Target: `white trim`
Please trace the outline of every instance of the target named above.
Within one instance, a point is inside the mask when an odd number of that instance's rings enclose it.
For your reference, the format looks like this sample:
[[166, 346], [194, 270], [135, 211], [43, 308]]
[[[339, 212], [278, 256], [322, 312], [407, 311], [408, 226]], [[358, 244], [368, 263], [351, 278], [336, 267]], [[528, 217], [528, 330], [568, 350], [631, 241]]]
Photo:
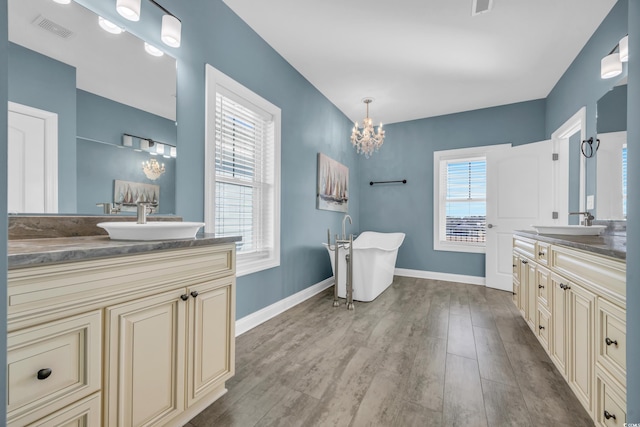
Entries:
[[485, 157], [488, 152], [507, 148], [511, 147], [511, 144], [496, 144], [494, 145], [435, 151], [433, 155], [434, 166], [433, 187], [434, 191], [433, 196], [433, 249], [439, 251], [446, 251], [476, 253], [486, 253], [485, 244], [463, 243], [440, 241], [440, 165], [442, 161], [457, 159], [463, 159], [477, 157]]
[[45, 183], [44, 181], [44, 213], [58, 213], [58, 114], [53, 112], [39, 109], [14, 102], [8, 101], [8, 111], [31, 116], [44, 120], [45, 123], [44, 158], [45, 163], [44, 168]]
[[235, 326], [236, 337], [250, 330], [289, 309], [299, 304], [330, 287], [334, 285], [334, 278], [330, 277], [326, 279], [277, 302], [237, 320]]
[[273, 247], [268, 258], [244, 259], [239, 255], [236, 262], [236, 276], [242, 276], [275, 267], [280, 266], [280, 243], [281, 163], [281, 109], [215, 68], [209, 64], [205, 64], [206, 81], [205, 86], [205, 166], [205, 180], [204, 209], [205, 233], [215, 233], [215, 144], [216, 132], [215, 127], [216, 91], [221, 90], [228, 94], [229, 92], [251, 103], [264, 112], [272, 115], [274, 127], [274, 142], [273, 213]]
[[486, 286], [486, 281], [485, 277], [462, 275], [447, 273], [418, 270], [396, 268], [394, 274], [398, 276], [427, 279], [437, 280], [469, 284], [484, 286]]
[[[563, 141], [567, 141], [571, 136], [580, 131], [580, 141], [586, 140], [586, 107], [583, 106], [551, 135], [554, 153], [560, 153], [560, 160], [554, 164], [553, 171], [553, 183], [554, 211], [559, 212], [559, 218], [556, 222], [560, 224], [568, 224], [568, 172], [569, 156], [568, 143], [562, 144]], [[580, 172], [579, 209], [581, 212], [585, 212], [586, 192], [586, 158], [580, 154]]]

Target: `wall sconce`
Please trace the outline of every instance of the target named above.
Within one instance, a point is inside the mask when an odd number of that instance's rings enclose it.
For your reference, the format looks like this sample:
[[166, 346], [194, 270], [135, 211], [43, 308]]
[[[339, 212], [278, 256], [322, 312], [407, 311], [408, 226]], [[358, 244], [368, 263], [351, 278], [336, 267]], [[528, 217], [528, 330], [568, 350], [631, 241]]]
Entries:
[[601, 60], [601, 78], [606, 79], [616, 77], [622, 73], [622, 62], [628, 62], [628, 35], [625, 35], [619, 42], [610, 53]]
[[[163, 11], [165, 14], [162, 19], [161, 30], [161, 40], [168, 46], [176, 48], [180, 47], [181, 41], [181, 23], [180, 19], [154, 0], [147, 0]], [[116, 5], [116, 9], [120, 15], [129, 20], [133, 21], [137, 21], [140, 19], [141, 7], [141, 0], [117, 0]]]
[[120, 34], [125, 30], [112, 22], [106, 19], [99, 15], [98, 20], [99, 26], [104, 30], [112, 34]]
[[[158, 155], [162, 155], [167, 158], [177, 158], [177, 149], [174, 145], [163, 142], [155, 141], [153, 139], [130, 134], [124, 133], [122, 137], [122, 145], [131, 148], [138, 152], [145, 151], [154, 156]], [[140, 141], [135, 143], [134, 138]]]

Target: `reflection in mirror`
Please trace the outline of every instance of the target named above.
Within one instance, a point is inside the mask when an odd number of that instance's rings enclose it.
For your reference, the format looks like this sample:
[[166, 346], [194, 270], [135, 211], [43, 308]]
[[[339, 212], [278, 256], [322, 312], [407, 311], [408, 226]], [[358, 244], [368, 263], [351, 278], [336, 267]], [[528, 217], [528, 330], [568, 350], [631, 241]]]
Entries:
[[[144, 42], [126, 31], [120, 34], [108, 33], [99, 26], [98, 16], [75, 2], [64, 5], [48, 0], [9, 0], [9, 98], [10, 102], [9, 145], [10, 164], [9, 189], [21, 189], [18, 195], [12, 190], [15, 204], [9, 207], [9, 212], [52, 212], [98, 214], [103, 211], [95, 203], [118, 201], [114, 189], [117, 181], [159, 186], [159, 213], [175, 213], [175, 159], [159, 157], [158, 161], [165, 164], [165, 173], [155, 181], [145, 177], [141, 162], [151, 160], [154, 149], [143, 152], [123, 148], [123, 134], [137, 135], [167, 145], [167, 151], [176, 146], [176, 61], [169, 56], [155, 57], [145, 53]], [[20, 176], [28, 176], [27, 182], [20, 182]], [[48, 198], [55, 197], [55, 203], [47, 202]], [[48, 117], [48, 123], [38, 116]], [[12, 113], [12, 106], [19, 111]]]
[[626, 163], [627, 137], [626, 133], [627, 125], [627, 91], [626, 78], [602, 97], [597, 104], [597, 130], [600, 147], [597, 153], [597, 219], [622, 220], [626, 219], [626, 193], [627, 173]]

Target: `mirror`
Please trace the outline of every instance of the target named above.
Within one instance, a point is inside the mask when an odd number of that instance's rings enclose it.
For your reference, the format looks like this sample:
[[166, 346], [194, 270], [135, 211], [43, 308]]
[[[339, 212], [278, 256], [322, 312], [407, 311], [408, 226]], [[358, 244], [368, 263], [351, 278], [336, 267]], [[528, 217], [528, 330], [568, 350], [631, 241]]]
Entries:
[[[96, 203], [119, 201], [115, 181], [132, 182], [135, 189], [154, 184], [158, 189], [159, 202], [157, 213], [175, 213], [175, 163], [177, 131], [176, 122], [176, 60], [168, 55], [154, 57], [145, 52], [143, 41], [126, 31], [119, 34], [111, 34], [100, 27], [98, 15], [75, 2], [64, 5], [48, 0], [9, 0], [9, 129], [9, 153], [16, 153], [17, 161], [9, 161], [9, 193], [33, 184], [20, 182], [14, 175], [28, 177], [28, 181], [39, 181], [43, 191], [21, 193], [14, 199], [37, 199], [38, 203], [25, 202], [21, 211], [31, 213], [54, 212], [78, 214], [100, 214], [103, 210]], [[147, 178], [141, 165], [152, 158], [164, 165], [165, 172], [156, 179]], [[130, 139], [123, 139], [123, 134], [135, 135]], [[159, 146], [164, 148], [164, 153], [156, 152]], [[46, 200], [40, 204], [41, 192]], [[19, 125], [12, 126], [13, 117]], [[27, 110], [28, 121], [23, 122]]]
[[597, 163], [596, 196], [597, 218], [604, 220], [626, 220], [626, 157], [627, 137], [626, 133], [627, 127], [627, 89], [626, 78], [625, 78], [603, 96], [597, 103], [597, 132], [600, 146], [597, 152]]

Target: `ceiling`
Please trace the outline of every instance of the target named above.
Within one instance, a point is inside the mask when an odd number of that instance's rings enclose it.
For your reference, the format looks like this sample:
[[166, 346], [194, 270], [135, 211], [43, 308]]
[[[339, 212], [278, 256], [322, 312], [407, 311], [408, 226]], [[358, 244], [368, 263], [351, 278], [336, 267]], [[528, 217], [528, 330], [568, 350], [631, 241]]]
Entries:
[[269, 0], [222, 0], [352, 121], [362, 121], [365, 111], [362, 98], [371, 97], [376, 100], [370, 107], [370, 115], [375, 122], [393, 123], [542, 98], [546, 97], [616, 2], [611, 0], [494, 0], [490, 12], [472, 16], [472, 0]]

